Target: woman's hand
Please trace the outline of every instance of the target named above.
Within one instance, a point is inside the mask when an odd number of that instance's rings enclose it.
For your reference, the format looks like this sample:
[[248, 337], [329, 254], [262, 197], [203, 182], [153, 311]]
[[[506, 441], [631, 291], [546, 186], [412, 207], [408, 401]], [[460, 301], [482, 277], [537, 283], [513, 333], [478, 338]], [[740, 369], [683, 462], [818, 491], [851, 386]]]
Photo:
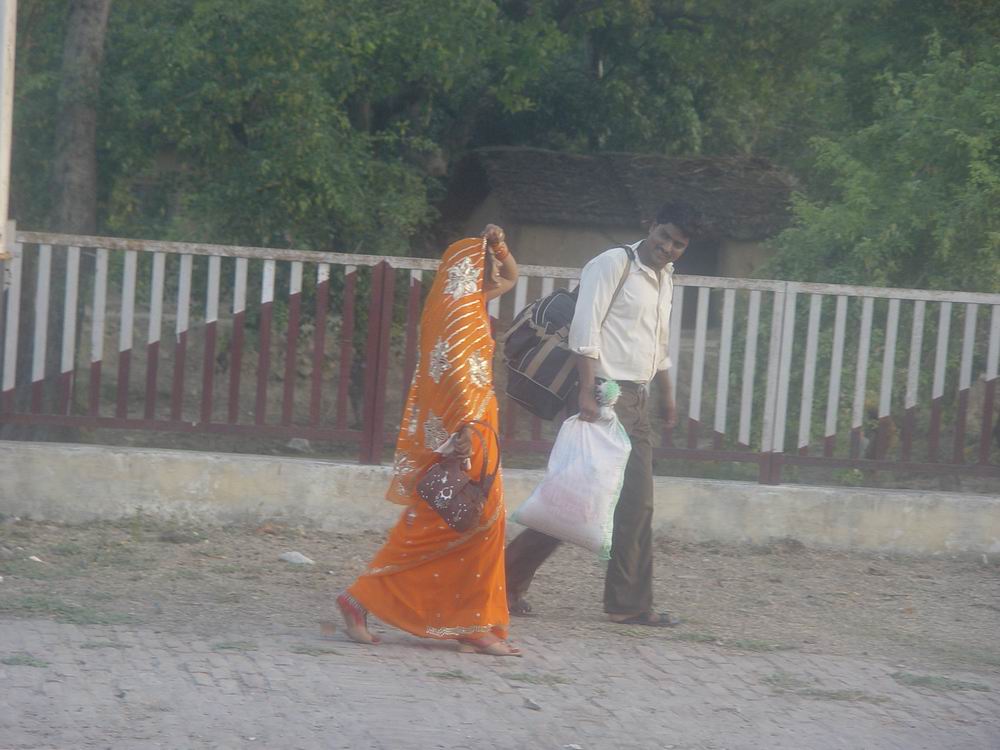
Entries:
[[487, 224], [482, 234], [490, 248], [495, 248], [505, 241], [505, 234], [502, 228], [494, 224]]
[[488, 246], [486, 251], [488, 260], [487, 267], [488, 276], [486, 280], [486, 289], [499, 287], [502, 279], [501, 270], [501, 264], [496, 258], [492, 248]]
[[518, 276], [517, 263], [506, 244], [504, 229], [494, 224], [487, 224], [482, 234], [486, 242], [486, 271], [483, 285], [487, 301], [494, 299], [511, 290], [515, 286]]
[[453, 443], [455, 454], [462, 458], [468, 459], [471, 455], [472, 445], [471, 432], [472, 428], [468, 426], [464, 426], [456, 435]]

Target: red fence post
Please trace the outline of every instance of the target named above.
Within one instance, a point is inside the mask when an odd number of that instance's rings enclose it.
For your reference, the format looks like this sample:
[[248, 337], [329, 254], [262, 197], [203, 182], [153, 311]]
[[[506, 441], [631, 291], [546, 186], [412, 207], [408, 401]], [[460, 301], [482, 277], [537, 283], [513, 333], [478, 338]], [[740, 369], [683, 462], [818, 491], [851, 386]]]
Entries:
[[773, 454], [769, 451], [762, 450], [759, 455], [758, 464], [758, 484], [771, 484], [772, 462]]
[[768, 484], [775, 485], [781, 484], [781, 479], [783, 459], [784, 454], [780, 453], [772, 453], [771, 457], [770, 474]]
[[353, 364], [353, 348], [355, 320], [355, 299], [358, 275], [358, 271], [349, 267], [346, 270], [340, 334], [339, 363], [338, 385], [336, 403], [336, 424], [339, 429], [344, 429], [347, 424], [347, 415], [349, 394], [349, 386]]
[[267, 389], [270, 373], [274, 288], [275, 282], [276, 262], [272, 260], [265, 260], [262, 275], [262, 288], [259, 323], [259, 348], [255, 410], [255, 425], [262, 425], [266, 424], [266, 416], [268, 396]]
[[419, 325], [421, 314], [421, 300], [422, 282], [417, 271], [417, 276], [411, 275], [408, 286], [409, 290], [406, 325], [406, 340], [404, 360], [403, 398], [405, 403], [415, 371], [419, 344]]
[[383, 261], [373, 268], [366, 354], [364, 401], [360, 462], [367, 464], [380, 464], [384, 441], [384, 422], [386, 387], [388, 375], [389, 353], [394, 295], [394, 269]]
[[313, 357], [313, 364], [309, 413], [309, 422], [311, 426], [318, 426], [320, 422], [322, 391], [323, 370], [325, 354], [326, 318], [329, 299], [329, 279], [330, 271], [328, 265], [321, 264], [317, 278]]

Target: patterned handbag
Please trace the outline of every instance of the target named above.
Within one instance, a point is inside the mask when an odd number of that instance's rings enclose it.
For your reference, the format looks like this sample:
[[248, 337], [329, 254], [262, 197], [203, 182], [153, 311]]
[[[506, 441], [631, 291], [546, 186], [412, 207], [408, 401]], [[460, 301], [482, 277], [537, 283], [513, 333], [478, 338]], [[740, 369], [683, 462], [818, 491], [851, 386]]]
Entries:
[[486, 473], [490, 462], [490, 456], [483, 438], [476, 429], [472, 431], [483, 446], [483, 467], [479, 481], [473, 481], [463, 468], [466, 459], [453, 454], [445, 457], [430, 467], [419, 483], [417, 489], [418, 495], [434, 509], [450, 527], [459, 532], [465, 532], [473, 528], [480, 518], [488, 496], [499, 469], [499, 440], [495, 430], [489, 425], [479, 420], [468, 424], [480, 424], [492, 431], [497, 447], [497, 458], [495, 467], [491, 473]]

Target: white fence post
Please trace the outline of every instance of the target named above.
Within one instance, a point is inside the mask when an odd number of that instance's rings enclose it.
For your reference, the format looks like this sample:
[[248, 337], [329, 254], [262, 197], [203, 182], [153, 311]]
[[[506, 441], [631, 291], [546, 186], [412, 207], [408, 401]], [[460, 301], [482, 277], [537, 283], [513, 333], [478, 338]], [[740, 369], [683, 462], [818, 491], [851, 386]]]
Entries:
[[776, 432], [784, 429], [784, 424], [776, 424], [779, 411], [779, 383], [781, 379], [782, 363], [783, 328], [787, 314], [786, 299], [788, 284], [783, 282], [780, 289], [773, 292], [773, 301], [765, 392], [761, 446], [761, 453], [765, 455], [760, 467], [759, 482], [767, 484], [776, 482], [772, 462], [777, 442]]
[[12, 141], [12, 121], [15, 63], [15, 49], [17, 4], [16, 0], [0, 0], [0, 261], [10, 260], [16, 228], [8, 222], [10, 168]]
[[0, 295], [11, 286], [12, 280], [12, 264], [9, 262], [13, 260], [13, 250], [16, 240], [16, 222], [12, 220], [6, 222], [5, 227], [0, 227], [0, 262]]
[[16, 382], [20, 308], [21, 300], [21, 283], [22, 267], [21, 246], [18, 242], [14, 247], [12, 257], [4, 263], [6, 277], [9, 272], [9, 278], [5, 282], [6, 300], [4, 350], [2, 392], [7, 406], [13, 408], [13, 395]]

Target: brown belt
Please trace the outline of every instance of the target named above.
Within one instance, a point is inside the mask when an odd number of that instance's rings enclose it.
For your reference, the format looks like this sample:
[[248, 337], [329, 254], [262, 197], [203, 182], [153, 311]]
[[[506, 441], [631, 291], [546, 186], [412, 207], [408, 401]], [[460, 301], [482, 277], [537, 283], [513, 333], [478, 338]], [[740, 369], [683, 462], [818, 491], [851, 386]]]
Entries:
[[648, 390], [648, 384], [634, 381], [617, 381], [623, 389], [634, 390]]

